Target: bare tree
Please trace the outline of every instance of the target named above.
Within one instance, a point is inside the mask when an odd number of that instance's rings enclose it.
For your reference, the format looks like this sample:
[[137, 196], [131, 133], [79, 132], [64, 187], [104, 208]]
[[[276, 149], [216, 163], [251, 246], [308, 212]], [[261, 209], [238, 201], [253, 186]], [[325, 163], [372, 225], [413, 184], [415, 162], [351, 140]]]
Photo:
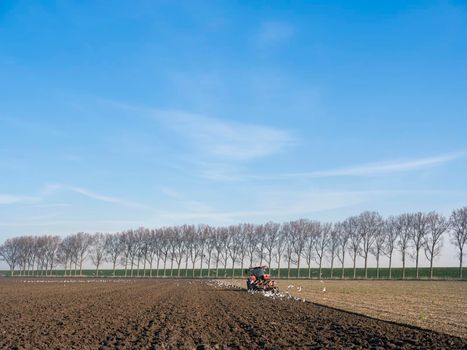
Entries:
[[376, 212], [369, 212], [367, 211], [360, 214], [358, 218], [358, 230], [361, 237], [361, 242], [362, 246], [360, 251], [360, 255], [364, 258], [365, 278], [369, 277], [368, 276], [368, 255], [372, 247], [375, 242], [377, 236], [380, 231], [383, 224], [383, 220], [380, 214]]
[[[246, 233], [246, 232], [249, 228], [248, 229], [249, 224], [243, 224], [237, 229], [239, 230], [238, 235], [233, 238], [235, 239], [238, 246], [238, 252], [237, 256], [240, 263], [240, 267], [241, 275], [243, 276], [244, 263], [247, 252], [246, 245], [247, 240]], [[262, 230], [262, 227], [258, 228], [255, 228], [255, 230]], [[256, 232], [256, 234], [261, 234], [261, 232]]]
[[269, 222], [264, 225], [263, 235], [264, 233], [264, 251], [265, 259], [270, 270], [272, 273], [272, 261], [274, 253], [274, 249], [276, 245], [280, 235], [280, 224]]
[[143, 278], [146, 274], [146, 266], [148, 259], [150, 232], [148, 228], [140, 227], [135, 231], [135, 235], [137, 247], [137, 253], [136, 251], [137, 259], [137, 277], [141, 276], [140, 275], [140, 262], [143, 261]]
[[423, 245], [426, 256], [430, 263], [430, 279], [434, 278], [433, 277], [433, 262], [436, 257], [440, 254], [442, 245], [442, 237], [444, 233], [448, 230], [449, 226], [449, 221], [443, 216], [435, 212], [431, 212], [427, 214], [427, 233], [423, 239]]
[[187, 237], [190, 243], [189, 244], [189, 253], [190, 259], [192, 263], [192, 276], [194, 279], [195, 275], [195, 265], [199, 258], [201, 254], [201, 250], [202, 246], [201, 236], [203, 231], [203, 227], [198, 227], [198, 229], [195, 229], [195, 227], [191, 226], [191, 228], [187, 233]]
[[128, 230], [126, 231], [125, 231], [119, 236], [120, 240], [120, 244], [122, 248], [121, 256], [122, 262], [123, 267], [124, 265], [124, 277], [128, 277], [128, 265], [130, 261], [132, 254], [134, 250], [134, 245], [135, 243], [133, 237], [133, 232], [132, 230]]
[[411, 240], [413, 244], [415, 250], [415, 254], [411, 257], [415, 258], [416, 264], [416, 278], [419, 279], [419, 254], [420, 250], [423, 246], [425, 238], [427, 234], [428, 226], [427, 214], [419, 212], [412, 215], [412, 231]]
[[245, 237], [245, 247], [247, 254], [249, 258], [249, 266], [252, 267], [253, 265], [253, 261], [257, 253], [258, 235], [254, 225], [252, 224], [243, 224], [243, 233]]
[[[214, 255], [215, 263], [215, 275], [217, 279], [219, 276], [219, 266], [222, 265], [225, 270], [227, 263], [228, 256], [227, 249], [229, 244], [230, 238], [227, 228], [223, 227], [218, 227], [215, 231], [215, 251]], [[224, 275], [226, 274], [224, 271]]]
[[[61, 242], [61, 238], [58, 236], [46, 236], [46, 245], [45, 249], [46, 261], [46, 275], [51, 275], [57, 258], [57, 252], [59, 248]], [[47, 274], [47, 270], [48, 268], [48, 272]]]
[[337, 257], [341, 264], [341, 279], [345, 279], [345, 255], [347, 248], [348, 243], [350, 238], [350, 234], [349, 229], [351, 232], [352, 226], [347, 223], [343, 222], [345, 223], [340, 223], [336, 224], [336, 229], [338, 233], [338, 238]]
[[283, 225], [280, 225], [279, 228], [278, 236], [274, 249], [274, 255], [276, 260], [278, 273], [276, 277], [281, 277], [280, 273], [281, 269], [281, 259], [285, 252], [285, 250], [287, 246], [287, 236], [284, 232], [284, 230]]
[[450, 219], [451, 233], [451, 242], [456, 246], [458, 250], [459, 264], [459, 279], [463, 279], [463, 265], [464, 247], [467, 241], [467, 206], [460, 209], [454, 210], [451, 215]]
[[58, 254], [57, 252], [58, 256], [59, 263], [61, 263], [64, 267], [64, 276], [67, 276], [67, 272], [68, 264], [70, 265], [69, 273], [71, 277], [72, 262], [73, 246], [73, 241], [72, 237], [68, 236], [63, 239], [59, 247]]
[[115, 276], [116, 270], [116, 265], [119, 258], [120, 258], [123, 251], [124, 247], [122, 243], [122, 233], [117, 233], [115, 234], [107, 234], [105, 237], [105, 253], [112, 264], [112, 276], [116, 277]]
[[339, 226], [338, 224], [332, 224], [332, 229], [331, 229], [328, 241], [329, 256], [330, 264], [330, 276], [331, 280], [333, 278], [334, 262], [336, 256], [338, 252], [338, 248], [340, 243], [339, 241], [340, 237]]
[[307, 224], [306, 234], [303, 255], [307, 264], [308, 268], [308, 278], [311, 278], [312, 264], [313, 259], [314, 261], [315, 255], [315, 250], [316, 242], [319, 236], [320, 226], [319, 222], [312, 221], [308, 221]]
[[233, 226], [229, 226], [228, 231], [230, 238], [229, 244], [227, 248], [229, 256], [231, 260], [231, 266], [232, 278], [234, 278], [235, 274], [235, 263], [237, 260], [239, 251], [241, 248], [241, 243], [240, 243], [243, 238], [241, 225], [231, 225]]
[[399, 218], [392, 216], [385, 220], [384, 229], [384, 233], [386, 237], [385, 244], [383, 248], [383, 253], [388, 257], [389, 261], [389, 279], [393, 278], [392, 277], [392, 259], [394, 250], [396, 246], [397, 241], [400, 235], [399, 222]]
[[214, 255], [215, 257], [216, 241], [216, 229], [210, 226], [206, 226], [205, 229], [205, 237], [206, 235], [205, 247], [206, 255], [202, 257], [204, 258], [207, 264], [207, 276], [210, 277], [211, 273], [211, 264], [213, 256]]
[[325, 256], [326, 251], [329, 245], [329, 237], [331, 233], [332, 229], [332, 223], [323, 223], [319, 225], [319, 231], [315, 246], [315, 260], [319, 267], [319, 278], [322, 279], [322, 262]]
[[398, 245], [399, 250], [401, 254], [402, 264], [402, 278], [405, 279], [406, 275], [406, 257], [408, 253], [408, 249], [410, 248], [410, 241], [412, 236], [413, 224], [412, 226], [413, 216], [407, 213], [406, 214], [402, 214], [396, 217], [396, 219], [394, 223], [399, 236]]
[[177, 264], [177, 277], [180, 277], [180, 269], [181, 263], [183, 258], [186, 253], [186, 243], [184, 239], [184, 233], [190, 229], [188, 224], [187, 225], [179, 226], [173, 228], [174, 234], [172, 238], [171, 243], [172, 248], [171, 249], [172, 261]]
[[290, 278], [291, 267], [294, 251], [293, 238], [292, 240], [291, 233], [292, 229], [290, 223], [285, 223], [282, 225], [282, 229], [283, 239], [285, 240], [284, 255], [285, 260], [286, 258], [287, 264], [287, 278]]
[[199, 277], [203, 278], [203, 262], [205, 258], [205, 250], [210, 231], [210, 228], [206, 225], [199, 225], [197, 229], [198, 229], [199, 252], [200, 256], [200, 275]]
[[343, 223], [344, 230], [348, 233], [349, 237], [349, 247], [348, 247], [353, 263], [353, 278], [356, 279], [356, 260], [360, 250], [361, 250], [361, 245], [362, 237], [359, 233], [358, 228], [358, 217], [354, 216], [345, 220]]
[[92, 262], [96, 268], [95, 273], [96, 277], [100, 276], [99, 275], [99, 268], [106, 257], [106, 236], [101, 233], [95, 233], [91, 238], [91, 245], [89, 250], [89, 254]]
[[147, 244], [148, 248], [147, 253], [147, 260], [149, 264], [149, 277], [153, 277], [153, 265], [155, 259], [157, 262], [157, 272], [159, 269], [159, 261], [160, 247], [160, 243], [161, 237], [160, 232], [161, 231], [152, 229], [153, 230], [149, 230], [147, 237]]
[[295, 260], [293, 260], [297, 267], [297, 278], [300, 278], [300, 267], [301, 259], [305, 245], [307, 236], [307, 228], [308, 224], [307, 220], [300, 219], [295, 221], [291, 221], [290, 224], [291, 231], [290, 232], [290, 238], [292, 242], [292, 248], [295, 255]]
[[[46, 257], [47, 245], [47, 240], [46, 236], [42, 236], [38, 237], [36, 242], [35, 249], [38, 261], [37, 272], [38, 275], [43, 275], [47, 273], [47, 261]], [[74, 250], [75, 261], [77, 261], [76, 242], [76, 236], [74, 236], [74, 242], [73, 246]], [[76, 274], [76, 265], [75, 267], [75, 276]]]
[[[170, 243], [171, 230], [168, 228], [165, 228], [161, 229], [161, 236], [159, 244], [160, 248], [160, 255], [163, 262], [163, 276], [166, 277], [166, 273], [167, 261], [168, 260], [171, 246]], [[159, 270], [158, 273], [159, 275]]]
[[18, 262], [19, 258], [19, 249], [18, 244], [17, 244], [15, 239], [14, 238], [12, 239], [7, 239], [0, 247], [0, 256], [2, 260], [6, 262], [9, 265], [10, 269], [10, 273], [12, 277], [14, 274], [15, 268]]
[[379, 230], [375, 232], [375, 239], [374, 244], [370, 249], [370, 253], [375, 256], [376, 260], [377, 276], [376, 276], [379, 280], [380, 274], [380, 258], [386, 243], [386, 237], [384, 229], [384, 222], [383, 220], [379, 226]]
[[[262, 266], [263, 264], [263, 260], [265, 260], [265, 254], [266, 256], [265, 249], [266, 242], [265, 231], [265, 225], [261, 224], [262, 225], [256, 225], [257, 245], [257, 254], [259, 258], [259, 265]], [[242, 274], [243, 272], [243, 267], [242, 269]]]

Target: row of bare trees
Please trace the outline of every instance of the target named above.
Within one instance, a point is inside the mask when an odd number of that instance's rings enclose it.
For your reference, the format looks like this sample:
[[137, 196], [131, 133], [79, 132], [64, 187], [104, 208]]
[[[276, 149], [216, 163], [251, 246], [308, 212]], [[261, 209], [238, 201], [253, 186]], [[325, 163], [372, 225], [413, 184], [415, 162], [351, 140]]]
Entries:
[[331, 277], [344, 277], [347, 256], [351, 258], [354, 279], [356, 275], [357, 259], [363, 258], [365, 278], [368, 278], [368, 262], [370, 255], [375, 257], [377, 278], [380, 278], [380, 261], [383, 256], [387, 257], [389, 264], [389, 278], [392, 278], [392, 263], [395, 252], [399, 252], [402, 264], [402, 277], [406, 278], [406, 266], [409, 258], [415, 262], [416, 278], [419, 278], [419, 261], [423, 253], [428, 260], [432, 279], [434, 261], [440, 254], [444, 235], [449, 233], [451, 241], [457, 249], [459, 261], [459, 277], [462, 278], [462, 264], [467, 236], [467, 207], [453, 211], [449, 219], [435, 212], [423, 213], [406, 213], [384, 219], [379, 213], [367, 211], [337, 223], [323, 223], [316, 221], [301, 219], [280, 224], [271, 222], [262, 225], [242, 224], [223, 227], [185, 225], [154, 229], [140, 228], [113, 234], [97, 234], [79, 233], [62, 238], [58, 236], [24, 236], [8, 239], [0, 246], [0, 258], [8, 264], [12, 275], [50, 275], [54, 269], [60, 267], [66, 276], [82, 275], [83, 265], [90, 262], [95, 268], [97, 277], [104, 264], [110, 264], [114, 276], [118, 265], [124, 269], [124, 276], [175, 276], [180, 277], [183, 269], [185, 276], [195, 276], [195, 269], [199, 268], [202, 275], [221, 277], [230, 270], [233, 277], [236, 268], [243, 269], [257, 264], [277, 267], [279, 275], [282, 268], [287, 270], [286, 276], [291, 278], [291, 269], [296, 268], [300, 277], [312, 278], [312, 267], [317, 265], [321, 277], [323, 265], [329, 264]]

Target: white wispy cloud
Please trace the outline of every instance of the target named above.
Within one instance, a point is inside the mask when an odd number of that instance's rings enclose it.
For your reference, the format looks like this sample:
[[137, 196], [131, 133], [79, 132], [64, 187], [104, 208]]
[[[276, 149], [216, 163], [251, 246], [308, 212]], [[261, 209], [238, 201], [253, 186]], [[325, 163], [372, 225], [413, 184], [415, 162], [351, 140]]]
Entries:
[[198, 151], [197, 157], [203, 159], [228, 161], [233, 162], [247, 161], [281, 152], [297, 143], [297, 138], [289, 131], [276, 128], [271, 126], [246, 122], [230, 121], [202, 114], [178, 110], [150, 108], [121, 102], [99, 99], [100, 103], [112, 108], [125, 111], [133, 116], [151, 120], [172, 131], [187, 142], [189, 151]]
[[372, 163], [334, 169], [308, 172], [287, 173], [269, 176], [252, 176], [252, 178], [265, 178], [276, 179], [299, 178], [319, 178], [334, 177], [357, 176], [372, 176], [427, 169], [438, 167], [446, 163], [460, 159], [467, 156], [467, 152], [460, 152], [448, 154], [440, 155], [429, 157], [405, 160]]
[[143, 204], [112, 196], [97, 193], [87, 189], [79, 187], [60, 184], [49, 184], [43, 188], [41, 192], [44, 196], [49, 195], [57, 191], [67, 191], [76, 193], [84, 196], [98, 201], [116, 204], [132, 207], [142, 208], [147, 209], [151, 209], [151, 208]]
[[31, 196], [16, 195], [4, 194], [0, 194], [0, 205], [5, 205], [21, 203], [28, 203], [35, 202], [40, 200], [40, 198]]
[[232, 122], [218, 119], [197, 114], [177, 111], [171, 111], [153, 110], [152, 115], [183, 137], [191, 141], [194, 146], [205, 154], [213, 157], [238, 161], [249, 160], [270, 155], [281, 151], [295, 141], [292, 135], [286, 131], [267, 126], [247, 123]]

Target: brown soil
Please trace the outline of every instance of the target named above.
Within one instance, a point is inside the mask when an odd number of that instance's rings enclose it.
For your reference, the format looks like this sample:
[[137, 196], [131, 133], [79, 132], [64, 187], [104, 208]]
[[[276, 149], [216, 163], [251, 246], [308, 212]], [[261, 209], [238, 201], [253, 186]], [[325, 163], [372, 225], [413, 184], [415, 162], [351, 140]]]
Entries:
[[[308, 301], [385, 320], [412, 325], [440, 332], [467, 338], [467, 283], [459, 281], [408, 281], [349, 280], [276, 280], [279, 289], [294, 296], [306, 299]], [[230, 280], [228, 283], [243, 287], [246, 280]]]
[[218, 349], [223, 348], [246, 349], [256, 348], [271, 349], [293, 348], [374, 349], [423, 349], [467, 349], [467, 339], [395, 324], [295, 300], [275, 300], [256, 294], [249, 294], [243, 290], [214, 286], [202, 281], [150, 280], [77, 280], [70, 282], [57, 279], [50, 281], [11, 279], [0, 279], [0, 348], [15, 349], [174, 349]]

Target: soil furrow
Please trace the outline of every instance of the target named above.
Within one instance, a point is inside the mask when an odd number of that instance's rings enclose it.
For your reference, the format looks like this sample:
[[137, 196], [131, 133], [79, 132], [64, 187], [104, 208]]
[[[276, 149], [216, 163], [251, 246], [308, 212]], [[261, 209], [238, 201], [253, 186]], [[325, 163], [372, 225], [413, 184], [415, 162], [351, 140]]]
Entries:
[[275, 300], [241, 290], [215, 287], [205, 282], [185, 280], [116, 280], [81, 282], [69, 282], [57, 280], [40, 283], [24, 283], [16, 279], [2, 279], [0, 285], [0, 348], [5, 349], [178, 349], [292, 349], [296, 348], [371, 349], [467, 349], [467, 339], [373, 319], [305, 302], [293, 300]]

